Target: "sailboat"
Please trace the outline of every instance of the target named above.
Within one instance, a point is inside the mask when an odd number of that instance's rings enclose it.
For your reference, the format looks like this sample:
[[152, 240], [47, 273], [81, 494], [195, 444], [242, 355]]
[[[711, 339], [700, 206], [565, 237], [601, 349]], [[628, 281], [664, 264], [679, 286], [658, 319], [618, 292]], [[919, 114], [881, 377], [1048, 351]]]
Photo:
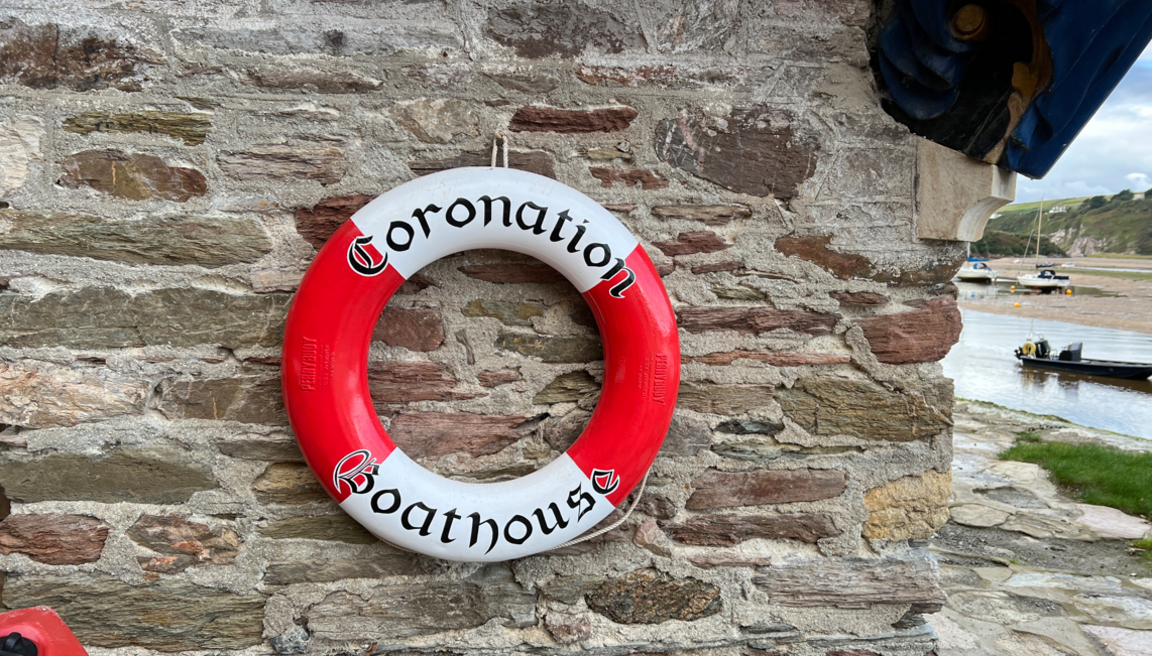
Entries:
[[1023, 274], [1018, 277], [1018, 284], [1023, 287], [1036, 290], [1045, 293], [1066, 289], [1070, 284], [1070, 278], [1066, 275], [1060, 275], [1051, 268], [1053, 263], [1040, 263], [1040, 253], [1042, 216], [1044, 199], [1041, 199], [1038, 211], [1036, 234], [1037, 238], [1036, 257], [1036, 268], [1041, 270], [1037, 273], [1031, 274]]

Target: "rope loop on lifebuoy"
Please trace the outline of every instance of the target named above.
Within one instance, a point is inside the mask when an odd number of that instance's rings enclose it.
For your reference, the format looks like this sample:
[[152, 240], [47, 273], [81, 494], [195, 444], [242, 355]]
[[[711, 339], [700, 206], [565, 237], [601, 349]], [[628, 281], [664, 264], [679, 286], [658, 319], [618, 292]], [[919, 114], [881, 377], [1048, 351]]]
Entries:
[[[346, 222], [324, 245], [303, 279], [288, 314], [282, 358], [282, 388], [291, 424], [309, 467], [340, 506], [375, 535], [403, 548], [450, 560], [497, 561], [530, 555], [594, 537], [621, 522], [580, 538], [613, 512], [643, 482], [670, 425], [679, 383], [679, 344], [674, 313], [658, 273], [635, 237], [610, 213], [586, 196], [551, 179], [522, 171], [496, 167], [455, 169], [415, 179], [375, 199]], [[416, 464], [394, 443], [380, 423], [368, 391], [367, 358], [374, 327], [389, 298], [411, 275], [438, 259], [467, 249], [507, 249], [534, 256], [560, 271], [584, 297], [597, 320], [603, 342], [605, 370], [601, 397], [586, 429], [565, 453], [541, 469], [516, 480], [487, 484], [470, 484], [441, 477]]]
[[494, 168], [497, 166], [497, 160], [498, 144], [502, 144], [503, 148], [503, 168], [508, 168], [508, 140], [506, 134], [501, 131], [497, 131], [493, 141], [491, 159], [491, 167]]

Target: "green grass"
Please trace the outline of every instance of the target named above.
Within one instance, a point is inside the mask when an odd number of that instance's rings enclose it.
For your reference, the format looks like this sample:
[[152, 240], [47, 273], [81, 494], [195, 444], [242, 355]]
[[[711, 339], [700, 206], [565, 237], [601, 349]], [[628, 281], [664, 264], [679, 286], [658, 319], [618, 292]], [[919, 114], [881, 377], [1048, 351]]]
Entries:
[[1087, 256], [1089, 258], [1114, 259], [1125, 259], [1148, 260], [1152, 260], [1152, 255], [1143, 255], [1124, 253], [1094, 253]]
[[[1051, 208], [1056, 206], [1077, 207], [1090, 197], [1079, 197], [1077, 198], [1055, 199], [1047, 199], [1043, 201], [1045, 208]], [[1031, 211], [1033, 212], [1038, 209], [1041, 201], [1015, 204], [1008, 205], [998, 210], [1001, 214], [1008, 213]], [[1105, 197], [1110, 199], [1110, 196]]]
[[1030, 443], [1039, 443], [1042, 441], [1041, 436], [1039, 433], [1032, 431], [1024, 431], [1016, 433], [1017, 442]]
[[1136, 549], [1140, 550], [1138, 554], [1140, 558], [1146, 561], [1145, 564], [1149, 572], [1152, 573], [1152, 539], [1146, 538], [1130, 542], [1130, 546]]
[[1080, 269], [1075, 269], [1068, 271], [1078, 276], [1082, 275], [1089, 276], [1098, 276], [1114, 278], [1121, 278], [1145, 281], [1152, 280], [1152, 271], [1148, 272], [1110, 271], [1102, 271], [1096, 270], [1092, 271]]
[[1136, 453], [1098, 445], [1055, 442], [1038, 443], [1022, 440], [1000, 455], [1001, 459], [1035, 463], [1050, 472], [1054, 482], [1067, 489], [1086, 503], [1112, 507], [1134, 515], [1152, 517], [1152, 452]]

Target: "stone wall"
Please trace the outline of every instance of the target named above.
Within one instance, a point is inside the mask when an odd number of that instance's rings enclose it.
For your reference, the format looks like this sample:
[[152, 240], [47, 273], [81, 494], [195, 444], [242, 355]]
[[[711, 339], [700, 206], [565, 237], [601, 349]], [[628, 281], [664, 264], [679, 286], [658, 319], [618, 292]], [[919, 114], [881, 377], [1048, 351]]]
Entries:
[[[53, 605], [97, 655], [210, 650], [231, 653], [676, 653], [924, 656], [935, 644], [922, 615], [939, 609], [943, 597], [924, 541], [944, 522], [949, 488], [952, 388], [937, 363], [957, 337], [960, 321], [948, 279], [963, 255], [962, 244], [919, 240], [915, 220], [916, 140], [879, 108], [868, 66], [866, 0], [614, 0], [581, 2], [317, 0], [0, 1], [0, 477], [12, 511], [0, 524], [4, 606]], [[589, 543], [500, 565], [448, 563], [400, 551], [374, 540], [323, 494], [296, 449], [279, 397], [279, 342], [292, 291], [320, 245], [343, 220], [372, 197], [416, 176], [456, 166], [484, 164], [497, 131], [511, 134], [511, 166], [552, 176], [602, 202], [637, 235], [661, 271], [680, 321], [684, 366], [677, 415], [636, 511], [623, 526]], [[565, 449], [590, 416], [603, 374], [597, 330], [579, 295], [551, 269], [519, 256], [475, 250], [437, 262], [409, 281], [385, 311], [371, 348], [370, 386], [382, 420], [403, 449], [436, 472], [473, 481], [502, 481], [538, 469]]]

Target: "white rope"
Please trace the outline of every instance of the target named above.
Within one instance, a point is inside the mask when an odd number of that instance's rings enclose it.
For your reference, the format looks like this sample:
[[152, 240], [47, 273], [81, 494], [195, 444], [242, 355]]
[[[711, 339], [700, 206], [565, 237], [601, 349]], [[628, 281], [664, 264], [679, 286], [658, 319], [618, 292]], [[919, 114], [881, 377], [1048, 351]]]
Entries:
[[503, 167], [508, 169], [508, 137], [502, 132], [497, 132], [493, 140], [491, 156], [491, 167], [495, 168], [497, 165], [497, 160], [498, 144], [503, 144]]
[[625, 522], [636, 508], [642, 496], [645, 489], [646, 483], [650, 470], [645, 475], [637, 491], [633, 502], [623, 516], [618, 520], [609, 526], [589, 534], [584, 535], [564, 543], [548, 551], [564, 548], [590, 540], [613, 530]]

